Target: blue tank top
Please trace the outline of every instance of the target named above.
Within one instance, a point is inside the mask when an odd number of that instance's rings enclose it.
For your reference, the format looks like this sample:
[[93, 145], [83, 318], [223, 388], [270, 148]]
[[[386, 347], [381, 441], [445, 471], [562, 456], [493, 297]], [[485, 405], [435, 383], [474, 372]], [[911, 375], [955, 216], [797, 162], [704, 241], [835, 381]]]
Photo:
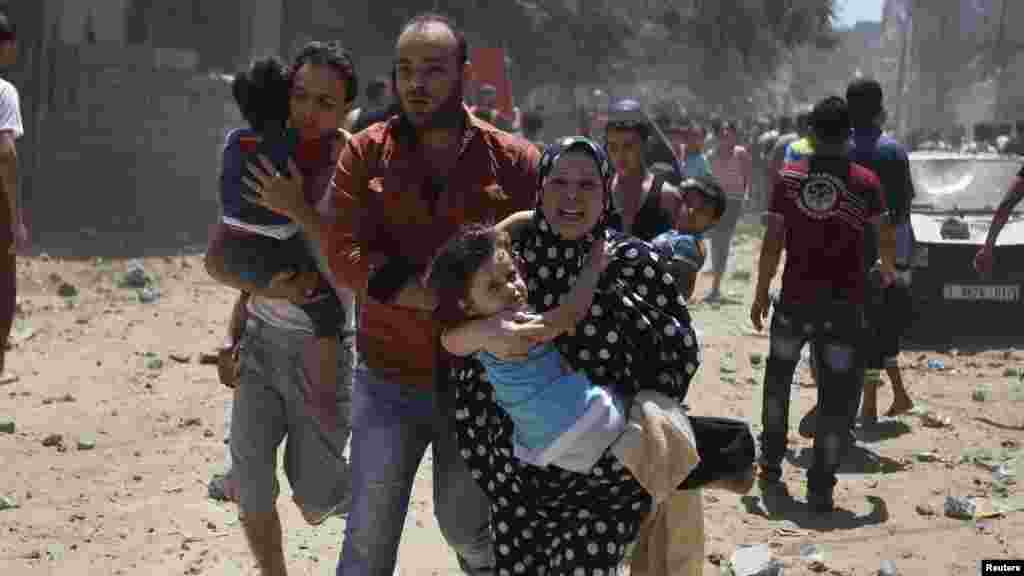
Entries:
[[522, 445], [533, 450], [545, 448], [563, 433], [571, 428], [585, 413], [591, 400], [604, 392], [580, 372], [565, 373], [560, 354], [553, 344], [537, 345], [529, 351], [526, 359], [504, 360], [486, 352], [478, 352], [475, 357], [482, 362], [495, 392], [496, 401], [508, 414], [514, 423], [516, 439]]

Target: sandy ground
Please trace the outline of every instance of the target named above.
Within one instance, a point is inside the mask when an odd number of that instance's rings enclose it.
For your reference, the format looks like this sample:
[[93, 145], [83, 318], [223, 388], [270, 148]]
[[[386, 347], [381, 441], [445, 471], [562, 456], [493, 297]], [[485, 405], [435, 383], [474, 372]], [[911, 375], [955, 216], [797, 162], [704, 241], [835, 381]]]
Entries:
[[[0, 511], [0, 572], [6, 575], [39, 574], [255, 574], [233, 506], [207, 500], [205, 483], [224, 466], [224, 410], [231, 393], [219, 384], [213, 367], [199, 364], [199, 357], [221, 341], [232, 295], [205, 276], [198, 256], [173, 256], [143, 260], [160, 294], [154, 302], [141, 302], [137, 290], [118, 287], [126, 267], [125, 261], [61, 261], [44, 257], [19, 259], [19, 312], [8, 363], [21, 381], [0, 387], [0, 421], [14, 422], [14, 433], [0, 431], [0, 495], [15, 507]], [[1008, 497], [1020, 500], [1022, 492], [1004, 473], [1023, 475], [1024, 385], [1012, 372], [1021, 368], [1024, 352], [1002, 350], [905, 351], [901, 358], [913, 396], [932, 417], [916, 414], [884, 421], [874, 433], [861, 431], [861, 444], [847, 459], [836, 496], [840, 510], [829, 521], [811, 521], [804, 511], [804, 475], [810, 443], [796, 434], [796, 424], [815, 399], [814, 389], [795, 384], [791, 416], [793, 457], [784, 474], [793, 500], [767, 512], [757, 488], [747, 496], [705, 491], [708, 557], [705, 574], [716, 574], [739, 545], [765, 543], [791, 574], [823, 573], [848, 576], [876, 574], [883, 560], [890, 560], [903, 575], [958, 576], [976, 573], [981, 558], [1024, 558], [1024, 511], [967, 521], [943, 516], [946, 496], [976, 496], [981, 516]], [[732, 299], [719, 306], [694, 305], [693, 314], [703, 334], [705, 361], [689, 395], [693, 412], [759, 421], [762, 371], [756, 360], [767, 353], [768, 338], [752, 333], [747, 316], [752, 287], [750, 276], [757, 241], [742, 237], [725, 291]], [[405, 575], [457, 574], [456, 564], [441, 539], [431, 509], [429, 460], [420, 469], [400, 554], [398, 573]], [[280, 501], [292, 574], [333, 574], [345, 521], [334, 518], [318, 529], [305, 526], [285, 489]], [[887, 386], [879, 394], [883, 412], [892, 394]], [[800, 367], [800, 382], [809, 382], [806, 367]], [[707, 289], [707, 278], [700, 279], [698, 296]], [[1010, 463], [995, 474], [992, 469], [1005, 459]]]

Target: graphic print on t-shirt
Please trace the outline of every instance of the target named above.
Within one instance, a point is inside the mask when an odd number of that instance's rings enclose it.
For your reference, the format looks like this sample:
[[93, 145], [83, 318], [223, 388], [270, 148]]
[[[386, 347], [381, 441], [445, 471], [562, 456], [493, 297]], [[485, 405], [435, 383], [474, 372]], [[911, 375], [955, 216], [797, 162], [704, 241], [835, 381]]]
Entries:
[[846, 183], [842, 180], [826, 172], [816, 171], [809, 174], [801, 186], [797, 204], [803, 213], [814, 220], [824, 220], [832, 217], [835, 213], [841, 198], [847, 194]]

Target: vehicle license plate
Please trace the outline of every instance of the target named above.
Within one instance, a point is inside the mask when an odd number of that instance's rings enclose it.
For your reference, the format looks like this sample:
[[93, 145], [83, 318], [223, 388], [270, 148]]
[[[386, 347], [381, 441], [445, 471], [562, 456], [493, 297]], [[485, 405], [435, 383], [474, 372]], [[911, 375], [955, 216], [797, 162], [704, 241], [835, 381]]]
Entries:
[[948, 284], [944, 286], [944, 296], [946, 300], [992, 301], [1005, 302], [1016, 302], [1020, 300], [1020, 285], [962, 285]]

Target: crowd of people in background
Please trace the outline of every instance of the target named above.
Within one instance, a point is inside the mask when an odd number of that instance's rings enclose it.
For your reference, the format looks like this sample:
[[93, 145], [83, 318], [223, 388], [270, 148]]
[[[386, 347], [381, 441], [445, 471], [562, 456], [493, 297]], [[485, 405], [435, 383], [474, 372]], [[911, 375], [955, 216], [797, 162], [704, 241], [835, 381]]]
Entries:
[[[774, 307], [757, 469], [766, 495], [786, 487], [781, 465], [786, 445], [789, 388], [802, 345], [810, 345], [820, 400], [800, 428], [816, 438], [807, 505], [816, 514], [831, 514], [838, 463], [851, 443], [863, 389], [865, 426], [873, 422], [876, 389], [864, 389], [866, 367], [889, 368], [897, 394], [890, 416], [913, 406], [894, 363], [900, 326], [866, 326], [873, 268], [881, 291], [895, 288], [898, 236], [910, 202], [909, 174], [904, 150], [880, 132], [885, 120], [878, 83], [864, 82], [796, 117], [759, 120], [688, 116], [676, 105], [653, 114], [636, 98], [607, 99], [607, 107], [588, 117], [581, 134], [566, 138], [547, 135], [543, 108], [500, 110], [496, 87], [483, 83], [470, 95], [468, 48], [460, 30], [444, 16], [426, 14], [409, 21], [398, 38], [393, 74], [376, 78], [365, 87], [366, 104], [355, 109], [356, 59], [336, 45], [311, 44], [290, 67], [289, 123], [308, 128], [309, 151], [326, 138], [339, 143], [323, 158], [331, 186], [310, 191], [304, 182], [322, 182], [315, 164], [286, 178], [269, 161], [253, 167], [246, 198], [297, 225], [323, 264], [322, 273], [355, 296], [346, 303], [338, 364], [311, 371], [309, 336], [325, 333], [309, 323], [313, 279], [275, 276], [265, 288], [229, 272], [223, 232], [212, 240], [206, 264], [214, 278], [241, 290], [221, 371], [236, 389], [230, 436], [231, 469], [211, 483], [211, 495], [239, 502], [251, 548], [264, 574], [285, 574], [271, 455], [287, 439], [286, 470], [306, 520], [317, 524], [335, 513], [349, 516], [338, 574], [390, 574], [394, 567], [415, 471], [428, 445], [433, 451], [435, 513], [445, 537], [466, 574], [612, 574], [623, 561], [626, 545], [637, 543], [631, 567], [641, 574], [700, 573], [703, 565], [702, 488], [748, 492], [755, 479], [755, 442], [744, 422], [687, 416], [684, 396], [700, 363], [699, 342], [686, 305], [696, 300], [721, 305], [733, 234], [744, 215], [763, 216], [766, 226], [751, 317], [756, 328]], [[712, 288], [701, 297], [692, 293], [708, 254]], [[783, 250], [788, 252], [780, 293], [768, 292]], [[864, 348], [869, 328], [892, 344], [885, 350]], [[351, 437], [349, 459], [339, 448]]]

